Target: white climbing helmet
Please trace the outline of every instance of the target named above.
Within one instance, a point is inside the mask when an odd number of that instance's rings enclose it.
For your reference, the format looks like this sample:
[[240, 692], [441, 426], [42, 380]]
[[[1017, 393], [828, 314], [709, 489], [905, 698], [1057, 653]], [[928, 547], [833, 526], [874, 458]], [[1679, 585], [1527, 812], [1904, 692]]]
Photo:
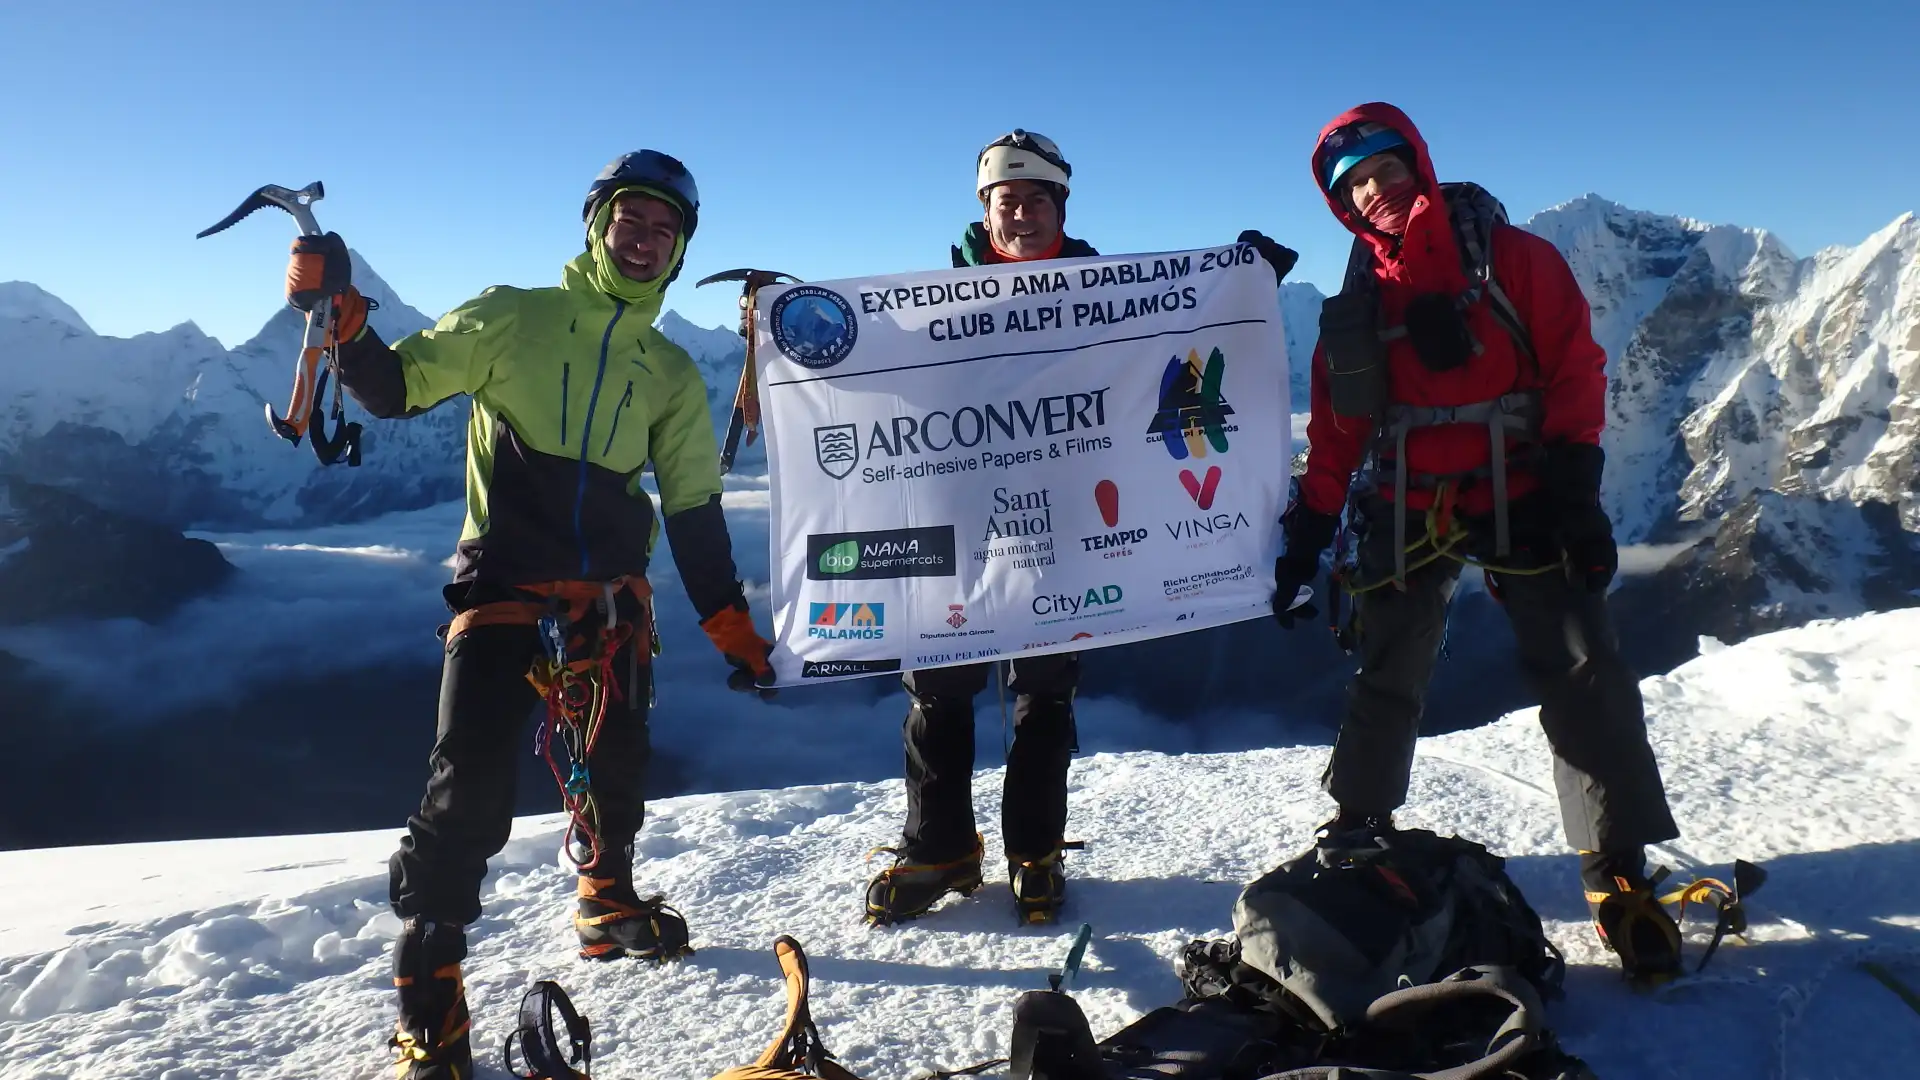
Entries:
[[981, 194], [994, 185], [1015, 180], [1032, 180], [1058, 185], [1062, 196], [1070, 190], [1071, 165], [1061, 156], [1058, 145], [1045, 136], [1018, 128], [986, 145], [978, 155], [976, 193]]

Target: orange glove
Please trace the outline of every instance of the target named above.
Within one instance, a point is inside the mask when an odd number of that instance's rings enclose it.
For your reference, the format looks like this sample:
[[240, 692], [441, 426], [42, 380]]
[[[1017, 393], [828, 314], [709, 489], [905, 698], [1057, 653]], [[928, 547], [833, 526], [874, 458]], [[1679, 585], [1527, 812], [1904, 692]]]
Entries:
[[700, 625], [727, 661], [737, 669], [728, 679], [728, 688], [744, 692], [755, 692], [764, 700], [775, 696], [773, 671], [767, 659], [772, 646], [757, 633], [748, 610], [738, 607], [727, 607], [704, 621]]
[[323, 297], [331, 296], [333, 300], [333, 323], [325, 345], [330, 346], [355, 339], [365, 327], [368, 303], [351, 283], [351, 263], [347, 248], [339, 234], [330, 232], [321, 236], [300, 236], [293, 240], [286, 278], [286, 293], [289, 305], [310, 313]]

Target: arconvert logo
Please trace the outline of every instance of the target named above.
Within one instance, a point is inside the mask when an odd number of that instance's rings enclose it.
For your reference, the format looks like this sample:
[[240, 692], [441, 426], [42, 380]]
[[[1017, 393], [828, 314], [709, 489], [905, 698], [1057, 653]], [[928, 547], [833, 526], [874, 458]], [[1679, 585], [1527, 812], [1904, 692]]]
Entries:
[[808, 632], [810, 638], [837, 640], [853, 639], [876, 640], [885, 637], [884, 603], [811, 603]]
[[1177, 460], [1206, 456], [1208, 452], [1225, 453], [1228, 449], [1227, 434], [1238, 429], [1226, 421], [1234, 413], [1222, 394], [1225, 361], [1220, 349], [1213, 348], [1203, 367], [1196, 349], [1190, 351], [1184, 360], [1177, 356], [1170, 358], [1163, 373], [1158, 408], [1148, 430], [1149, 439], [1163, 442], [1170, 456]]
[[826, 474], [835, 479], [843, 479], [853, 471], [858, 462], [858, 447], [856, 439], [856, 427], [852, 423], [815, 427], [814, 432], [817, 464]]
[[954, 529], [948, 526], [808, 535], [806, 573], [808, 580], [861, 580], [918, 577], [954, 577], [957, 573]]
[[1191, 470], [1181, 469], [1180, 477], [1183, 487], [1201, 510], [1211, 510], [1223, 471], [1217, 466], [1209, 466], [1206, 471], [1204, 480], [1199, 479]]

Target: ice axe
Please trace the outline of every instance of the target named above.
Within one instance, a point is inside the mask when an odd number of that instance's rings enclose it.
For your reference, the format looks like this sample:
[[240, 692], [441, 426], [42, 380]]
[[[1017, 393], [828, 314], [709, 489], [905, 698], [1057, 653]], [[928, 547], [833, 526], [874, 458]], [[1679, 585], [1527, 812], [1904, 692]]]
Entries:
[[[316, 400], [325, 393], [329, 373], [334, 381], [331, 414], [335, 431], [328, 437], [324, 424], [312, 426], [311, 443], [321, 466], [333, 465], [344, 455], [350, 468], [360, 464], [361, 424], [345, 422], [340, 381], [333, 349], [324, 347], [335, 318], [331, 297], [324, 297], [309, 311], [289, 410], [285, 418], [276, 415], [269, 402], [264, 408], [273, 433], [296, 445], [308, 433]], [[270, 206], [288, 212], [295, 220], [302, 236], [322, 235], [310, 205], [324, 197], [323, 183], [317, 181], [297, 191], [273, 184], [258, 188], [229, 215], [216, 224], [196, 234], [199, 239], [227, 229], [256, 211]], [[319, 366], [324, 353], [326, 368]]]
[[739, 331], [746, 340], [746, 356], [729, 424], [720, 455], [720, 471], [724, 474], [731, 471], [740, 443], [742, 431], [747, 431], [747, 445], [751, 446], [757, 437], [760, 419], [755, 370], [755, 335], [752, 328], [758, 289], [778, 283], [782, 277], [798, 284], [802, 279], [780, 272], [748, 268], [738, 268], [710, 275], [696, 282], [696, 287], [718, 282], [737, 281], [742, 282], [742, 293], [739, 303], [742, 314]]

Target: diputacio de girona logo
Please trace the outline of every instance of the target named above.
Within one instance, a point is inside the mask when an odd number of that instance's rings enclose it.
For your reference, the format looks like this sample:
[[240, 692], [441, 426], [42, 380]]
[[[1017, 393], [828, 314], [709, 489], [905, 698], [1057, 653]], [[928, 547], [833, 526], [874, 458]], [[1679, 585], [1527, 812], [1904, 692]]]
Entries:
[[1212, 349], [1203, 366], [1197, 350], [1190, 350], [1184, 359], [1176, 355], [1169, 359], [1163, 372], [1157, 410], [1148, 428], [1149, 441], [1161, 441], [1173, 459], [1180, 460], [1227, 452], [1229, 444], [1227, 434], [1238, 429], [1227, 421], [1234, 411], [1224, 398], [1222, 387], [1226, 360], [1218, 347]]
[[790, 289], [775, 300], [769, 314], [769, 323], [776, 348], [790, 360], [810, 369], [826, 369], [840, 363], [853, 349], [858, 333], [858, 325], [853, 309], [847, 300], [831, 290], [812, 285], [802, 285]]

